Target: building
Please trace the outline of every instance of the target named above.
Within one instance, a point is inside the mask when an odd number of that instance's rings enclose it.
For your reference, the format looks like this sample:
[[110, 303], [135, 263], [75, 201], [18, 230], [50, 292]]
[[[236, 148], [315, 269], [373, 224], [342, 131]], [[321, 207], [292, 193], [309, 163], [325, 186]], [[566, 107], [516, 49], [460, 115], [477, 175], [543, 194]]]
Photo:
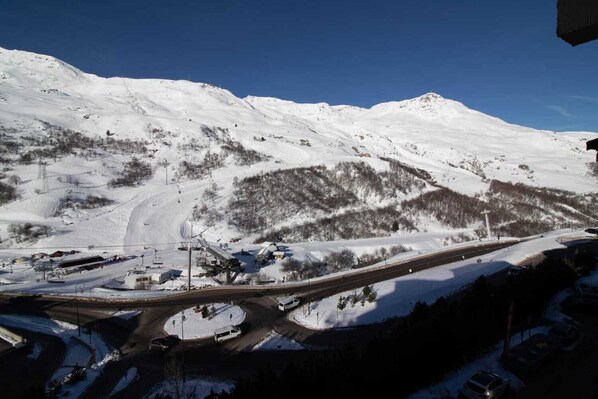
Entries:
[[145, 289], [150, 285], [151, 281], [151, 277], [145, 273], [130, 273], [125, 276], [124, 283], [124, 287], [131, 289]]
[[152, 285], [157, 284], [161, 284], [169, 280], [173, 273], [169, 270], [154, 272], [149, 273], [145, 271], [133, 270], [128, 273], [124, 280], [124, 284], [127, 288], [132, 289], [145, 289]]
[[264, 264], [274, 256], [274, 253], [279, 251], [278, 246], [273, 242], [265, 242], [260, 245], [260, 249], [256, 256], [256, 262], [260, 264]]
[[216, 266], [223, 268], [232, 270], [236, 270], [240, 268], [241, 264], [237, 258], [223, 250], [217, 247], [208, 244], [205, 248], [207, 252], [215, 258], [216, 262]]
[[62, 274], [68, 274], [85, 270], [92, 270], [96, 268], [103, 267], [105, 260], [102, 256], [91, 256], [82, 258], [70, 259], [64, 260], [58, 263], [57, 267], [57, 271]]

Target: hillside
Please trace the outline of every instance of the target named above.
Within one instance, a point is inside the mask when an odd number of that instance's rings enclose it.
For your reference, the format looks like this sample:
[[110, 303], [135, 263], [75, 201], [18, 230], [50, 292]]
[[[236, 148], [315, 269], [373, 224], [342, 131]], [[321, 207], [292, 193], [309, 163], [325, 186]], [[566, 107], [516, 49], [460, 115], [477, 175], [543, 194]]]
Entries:
[[152, 79], [105, 78], [87, 74], [52, 57], [0, 48], [0, 244], [3, 248], [32, 245], [37, 247], [171, 245], [202, 231], [207, 239], [227, 241], [240, 236], [249, 241], [269, 238], [285, 241], [333, 240], [381, 236], [418, 231], [470, 231], [461, 239], [472, 239], [484, 235], [482, 210], [489, 210], [494, 229], [504, 235], [527, 235], [565, 226], [596, 224], [596, 173], [589, 163], [594, 156], [585, 153], [585, 140], [596, 137], [594, 133], [540, 131], [507, 123], [430, 92], [410, 100], [379, 104], [367, 109], [346, 105], [302, 104], [271, 98], [249, 97], [242, 99], [225, 90], [208, 84]]

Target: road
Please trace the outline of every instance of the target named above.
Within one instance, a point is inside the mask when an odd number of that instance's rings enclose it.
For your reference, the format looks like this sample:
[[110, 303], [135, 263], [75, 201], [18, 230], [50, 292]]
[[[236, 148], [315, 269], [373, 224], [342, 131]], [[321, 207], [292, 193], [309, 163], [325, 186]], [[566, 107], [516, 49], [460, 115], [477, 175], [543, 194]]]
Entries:
[[[114, 397], [142, 397], [159, 381], [164, 380], [164, 367], [169, 359], [184, 360], [185, 370], [189, 373], [209, 375], [227, 379], [253, 374], [260, 364], [284, 364], [293, 359], [302, 359], [309, 351], [288, 351], [280, 353], [248, 352], [252, 347], [264, 338], [270, 331], [274, 330], [313, 349], [341, 346], [347, 343], [357, 344], [368, 341], [363, 338], [385, 328], [383, 324], [347, 329], [337, 329], [323, 332], [310, 330], [290, 322], [276, 307], [276, 302], [270, 297], [294, 293], [302, 296], [307, 302], [452, 262], [467, 258], [474, 258], [516, 243], [496, 241], [474, 247], [458, 248], [373, 268], [358, 269], [352, 273], [301, 282], [270, 286], [232, 286], [207, 288], [149, 300], [127, 300], [115, 302], [100, 300], [79, 299], [47, 296], [27, 300], [17, 304], [0, 305], [0, 313], [37, 314], [77, 324], [77, 308], [81, 325], [90, 326], [123, 354], [123, 359], [107, 366], [101, 376], [97, 378], [82, 397], [87, 398], [104, 398], [130, 367], [137, 367], [140, 378]], [[242, 307], [247, 314], [245, 321], [241, 326], [244, 334], [239, 338], [219, 345], [211, 339], [193, 340], [182, 343], [164, 354], [150, 351], [147, 344], [151, 338], [164, 335], [163, 325], [168, 318], [183, 309], [196, 305], [232, 301]], [[133, 309], [144, 311], [137, 317], [129, 321], [109, 315], [119, 309]]]

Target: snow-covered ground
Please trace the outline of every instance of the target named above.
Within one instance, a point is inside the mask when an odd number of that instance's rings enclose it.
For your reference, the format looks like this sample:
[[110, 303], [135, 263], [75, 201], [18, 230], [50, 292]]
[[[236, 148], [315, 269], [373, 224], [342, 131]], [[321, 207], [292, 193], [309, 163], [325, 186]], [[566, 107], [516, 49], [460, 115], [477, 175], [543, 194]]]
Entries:
[[[370, 288], [377, 293], [375, 301], [362, 300], [361, 290], [347, 291], [303, 306], [291, 312], [289, 318], [311, 329], [324, 329], [376, 323], [392, 317], [400, 317], [408, 314], [417, 301], [431, 303], [440, 297], [448, 295], [463, 288], [482, 275], [490, 275], [518, 264], [530, 256], [550, 249], [563, 248], [562, 242], [578, 235], [574, 233], [554, 232], [477, 258], [460, 261], [414, 273], [394, 279], [375, 284]], [[349, 298], [345, 307], [338, 311], [339, 297]], [[358, 300], [352, 304], [350, 298], [356, 295]], [[384, 262], [371, 267], [385, 267]], [[408, 254], [400, 254], [396, 258], [411, 256]]]
[[110, 396], [111, 396], [121, 391], [126, 388], [129, 384], [133, 382], [139, 378], [139, 374], [138, 373], [137, 368], [134, 367], [129, 369], [125, 375], [120, 379], [110, 392]]
[[[305, 303], [288, 313], [287, 318], [311, 329], [326, 329], [376, 323], [390, 318], [403, 316], [408, 314], [417, 301], [433, 302], [441, 296], [446, 296], [465, 287], [481, 275], [490, 275], [522, 262], [531, 256], [554, 248], [564, 248], [562, 243], [579, 236], [579, 232], [569, 232], [559, 231], [529, 240], [501, 250], [473, 259], [460, 261], [374, 284], [371, 288], [377, 294], [374, 301], [362, 300], [361, 290], [343, 292], [316, 302]], [[184, 310], [185, 321], [181, 324], [181, 313], [177, 313], [165, 323], [165, 332], [189, 339], [210, 337], [215, 329], [230, 324], [239, 325], [245, 317], [241, 308], [228, 304], [214, 304], [216, 317], [202, 319], [201, 312], [191, 308]], [[415, 253], [404, 253], [368, 268], [387, 267], [388, 262], [407, 259], [419, 255]], [[344, 309], [338, 311], [339, 297], [349, 298]], [[363, 269], [343, 272], [338, 275], [349, 275], [353, 273], [362, 273]], [[358, 299], [352, 305], [350, 298], [357, 293]], [[292, 285], [292, 281], [279, 284]], [[182, 335], [180, 327], [185, 327]]]
[[[166, 394], [175, 397], [177, 391], [183, 395], [181, 397], [197, 399], [201, 399], [208, 395], [212, 391], [217, 393], [219, 392], [231, 390], [234, 386], [232, 382], [216, 380], [208, 377], [200, 377], [196, 378], [191, 378], [185, 382], [179, 381], [175, 382], [167, 381], [157, 384], [145, 398], [148, 399], [153, 399], [158, 395], [162, 395]], [[174, 384], [178, 385], [176, 388]]]
[[[128, 153], [94, 153], [62, 156], [42, 167], [35, 162], [14, 163], [11, 173], [18, 177], [18, 199], [0, 206], [0, 236], [7, 238], [10, 226], [28, 223], [49, 226], [52, 235], [21, 243], [5, 240], [0, 251], [0, 291], [76, 296], [81, 300], [155, 297], [186, 289], [189, 275], [193, 289], [222, 285], [223, 276], [208, 277], [196, 263], [205, 253], [193, 251], [190, 265], [188, 252], [176, 249], [197, 235], [241, 260], [244, 270], [233, 283], [267, 282], [289, 285], [279, 259], [261, 267], [253, 262], [260, 247], [253, 236], [244, 236], [226, 218], [214, 225], [190, 219], [205, 190], [217, 186], [215, 204], [226, 204], [233, 196], [235, 180], [283, 168], [336, 164], [341, 161], [364, 162], [378, 171], [389, 167], [380, 157], [396, 158], [429, 172], [435, 182], [467, 195], [484, 195], [491, 179], [584, 192], [596, 182], [587, 172], [588, 158], [581, 155], [586, 140], [595, 138], [595, 133], [579, 132], [557, 134], [509, 124], [432, 93], [410, 100], [380, 104], [369, 109], [323, 104], [299, 104], [272, 98], [238, 98], [226, 90], [200, 83], [118, 78], [107, 79], [85, 73], [52, 57], [0, 48], [0, 126], [11, 135], [15, 132], [33, 136], [49, 133], [49, 124], [76, 131], [90, 138], [103, 139], [109, 131], [120, 140], [147, 140], [147, 158], [155, 170], [152, 178], [138, 187], [110, 189], [106, 185], [132, 156]], [[561, 230], [476, 259], [457, 262], [373, 285], [376, 299], [351, 301], [361, 290], [343, 293], [301, 306], [288, 314], [290, 319], [314, 330], [371, 323], [407, 314], [418, 300], [431, 302], [474, 281], [479, 275], [495, 273], [530, 256], [561, 245], [559, 241], [586, 236], [580, 231]], [[343, 241], [284, 244], [284, 256], [302, 260], [321, 260], [328, 254], [350, 248], [357, 256], [399, 245], [412, 249], [369, 268], [384, 267], [389, 263], [444, 250], [461, 234], [470, 235], [479, 225], [453, 230], [436, 220], [418, 220], [419, 233], [394, 233], [389, 237]], [[219, 128], [245, 148], [271, 157], [266, 161], [242, 167], [232, 161], [200, 181], [174, 178], [182, 161], [198, 162], [215, 144], [203, 128]], [[47, 272], [34, 270], [49, 259], [32, 260], [33, 254], [58, 250], [79, 252], [53, 261], [93, 255], [120, 259], [96, 269], [48, 279]], [[193, 322], [200, 314], [186, 309], [183, 336], [199, 338], [211, 335], [218, 323], [237, 324], [245, 317], [241, 309], [233, 306], [208, 321]], [[114, 201], [100, 208], [59, 208], [61, 201], [70, 196], [85, 198], [89, 195], [102, 196]], [[131, 278], [137, 275], [170, 277], [145, 289], [135, 289]], [[273, 333], [255, 348], [298, 348]], [[72, 326], [58, 328], [55, 322], [45, 330], [60, 336], [72, 336]], [[180, 314], [166, 323], [165, 330], [178, 335]], [[68, 361], [80, 361], [81, 351], [71, 347]], [[381, 204], [374, 195], [363, 203], [374, 208]], [[0, 325], [10, 325], [13, 316], [1, 316]], [[22, 320], [22, 327], [36, 329], [30, 321]], [[300, 223], [307, 220], [299, 216], [287, 222]], [[346, 300], [346, 306], [339, 312], [338, 303]], [[221, 205], [213, 205], [215, 210], [226, 211]], [[479, 245], [477, 241], [458, 245]]]
[[[468, 284], [480, 275], [493, 273], [523, 261], [531, 255], [563, 246], [563, 242], [581, 237], [579, 232], [561, 231], [549, 234], [485, 255], [474, 261], [461, 261], [376, 284], [372, 287], [377, 293], [375, 301], [357, 301], [352, 307], [349, 301], [345, 308], [337, 314], [339, 298], [354, 295], [355, 291], [345, 292], [298, 308], [288, 313], [290, 319], [314, 329], [323, 329], [379, 322], [391, 317], [406, 315], [417, 300], [432, 302], [440, 296], [449, 294]], [[227, 304], [214, 304], [214, 317], [202, 318], [201, 313], [191, 308], [175, 315], [164, 324], [165, 332], [189, 339], [210, 337], [216, 328], [230, 324], [237, 325], [243, 322], [245, 314], [240, 307]], [[498, 343], [494, 351], [467, 365], [438, 384], [414, 394], [412, 399], [434, 398], [442, 393], [456, 394], [461, 385], [478, 369], [494, 371], [510, 379], [513, 388], [523, 387], [522, 382], [515, 376], [501, 368], [498, 359], [503, 344]], [[77, 335], [77, 327], [66, 323], [36, 318], [0, 315], [0, 324], [8, 327], [13, 326], [57, 335], [64, 340], [69, 349], [63, 364], [84, 363], [89, 355], [85, 348], [69, 338]], [[253, 350], [301, 350], [306, 349], [300, 344], [273, 331], [260, 342], [254, 346]], [[229, 389], [233, 386], [230, 382], [215, 382], [208, 379], [191, 380], [207, 394], [212, 387], [216, 390]], [[110, 359], [111, 349], [96, 336], [92, 335], [92, 346], [96, 348], [98, 359]], [[553, 320], [560, 320], [564, 317], [558, 310], [558, 303], [567, 293], [561, 293], [556, 298], [553, 306], [548, 309], [546, 315]], [[136, 377], [136, 370], [132, 369], [114, 388], [114, 392], [121, 390]], [[94, 364], [88, 373], [87, 385], [101, 369], [106, 360]], [[86, 386], [84, 382], [79, 382], [71, 397], [76, 397]], [[598, 274], [583, 279], [586, 284], [598, 284]], [[118, 317], [128, 318], [136, 316], [138, 311], [119, 312]], [[155, 388], [150, 397], [161, 390], [169, 389], [166, 382]], [[521, 336], [517, 334], [512, 337], [512, 345], [516, 345]], [[54, 378], [61, 378], [66, 373], [57, 371]], [[399, 254], [398, 259], [418, 254]], [[387, 267], [384, 262], [370, 267]], [[186, 319], [181, 324], [181, 317], [184, 313]], [[310, 243], [312, 249], [316, 249], [316, 244]]]
[[[102, 371], [104, 366], [110, 362], [119, 359], [119, 353], [112, 348], [97, 334], [82, 334], [80, 338], [77, 326], [61, 321], [39, 317], [12, 315], [0, 315], [0, 325], [7, 327], [16, 327], [27, 330], [55, 336], [62, 340], [66, 346], [66, 353], [61, 365], [54, 373], [51, 379], [57, 381], [62, 379], [72, 372], [75, 365], [87, 368], [87, 378], [73, 384], [69, 384], [69, 389], [62, 392], [61, 397], [66, 398], [78, 398]], [[31, 356], [37, 357], [41, 350], [37, 344]]]
[[[437, 384], [433, 386], [425, 388], [411, 395], [408, 399], [434, 399], [444, 395], [450, 395], [457, 397], [459, 390], [467, 380], [478, 370], [484, 370], [497, 373], [505, 378], [509, 379], [511, 387], [516, 390], [521, 389], [525, 384], [516, 376], [512, 373], [504, 369], [500, 364], [500, 357], [502, 353], [504, 342], [501, 341], [496, 344], [491, 352], [471, 362], [449, 375]], [[562, 313], [560, 309], [560, 305], [568, 296], [572, 294], [572, 290], [568, 289], [556, 294], [550, 302], [544, 313], [545, 320], [556, 322], [560, 322], [570, 320], [568, 316]], [[537, 333], [547, 333], [549, 326], [538, 326], [522, 332], [515, 334], [510, 338], [510, 346], [513, 347], [529, 337]], [[581, 278], [577, 283], [582, 283], [594, 288], [598, 288], [598, 267], [591, 275]]]
[[216, 303], [206, 306], [207, 318], [202, 317], [201, 308], [190, 308], [174, 315], [166, 321], [164, 328], [167, 333], [172, 335], [176, 335], [180, 338], [187, 339], [196, 339], [205, 338], [213, 336], [214, 330], [229, 325], [239, 325], [245, 320], [245, 313], [240, 307], [229, 304]]
[[[93, 270], [78, 272], [51, 279], [42, 271], [36, 271], [33, 266], [45, 262], [28, 259], [20, 259], [23, 255], [6, 249], [0, 253], [5, 262], [0, 269], [0, 292], [16, 292], [77, 296], [82, 300], [97, 298], [108, 299], [149, 297], [170, 294], [174, 291], [186, 289], [189, 267], [188, 252], [174, 249], [160, 252], [160, 264], [153, 264], [154, 250], [146, 251], [146, 256], [132, 256], [122, 257], [122, 261], [107, 263], [102, 267]], [[378, 249], [401, 245], [412, 249], [371, 267], [381, 267], [388, 263], [439, 252], [458, 246], [464, 247], [481, 245], [486, 241], [476, 241], [446, 246], [447, 232], [403, 234], [381, 238], [289, 244], [284, 244], [285, 256], [301, 260], [321, 260], [329, 253], [349, 249], [359, 256], [365, 253], [372, 253]], [[500, 264], [490, 264], [489, 260], [508, 262], [514, 264], [526, 256], [541, 252], [548, 243], [557, 244], [556, 240], [590, 236], [581, 231], [559, 230], [534, 239], [529, 242], [483, 257], [483, 264], [474, 264], [470, 261], [439, 268], [409, 277], [412, 278], [443, 281], [449, 285], [448, 289], [452, 290], [468, 276], [457, 276], [454, 269], [458, 268], [459, 272], [474, 275], [478, 273], [491, 273], [499, 268]], [[252, 283], [255, 278], [277, 284], [285, 283], [285, 274], [281, 269], [282, 260], [274, 260], [264, 266], [255, 265], [254, 258], [260, 248], [258, 244], [238, 243], [226, 244], [227, 252], [239, 258], [246, 270], [237, 276], [233, 284], [247, 282]], [[204, 270], [196, 266], [195, 257], [203, 257], [205, 252], [192, 252], [191, 285], [193, 289], [222, 285], [223, 276], [209, 277], [203, 276]], [[159, 275], [167, 272], [171, 277], [161, 284], [153, 284], [143, 289], [135, 289], [122, 283], [128, 275]], [[63, 259], [80, 257], [84, 254], [67, 255]], [[105, 259], [113, 258], [115, 254], [103, 254]]]
[[[437, 183], [468, 195], [485, 195], [492, 179], [585, 193], [595, 182], [586, 165], [592, 159], [582, 156], [582, 147], [596, 134], [587, 132], [553, 133], [510, 124], [471, 109], [460, 103], [429, 93], [413, 99], [376, 105], [369, 109], [323, 104], [299, 104], [273, 98], [238, 98], [226, 90], [200, 83], [151, 79], [104, 78], [86, 73], [50, 56], [0, 48], [0, 87], [1, 91], [0, 126], [18, 141], [21, 135], [36, 138], [48, 136], [56, 127], [73, 130], [90, 139], [107, 139], [108, 130], [119, 140], [145, 140], [148, 153], [138, 154], [152, 164], [153, 177], [138, 187], [110, 188], [106, 184], [119, 173], [132, 154], [118, 151], [96, 152], [94, 148], [77, 149], [79, 155], [61, 155], [48, 161], [43, 173], [38, 162], [15, 162], [2, 179], [7, 180], [13, 174], [20, 179], [16, 186], [20, 198], [0, 206], [0, 231], [5, 247], [31, 248], [35, 251], [76, 248], [88, 253], [93, 249], [99, 252], [151, 255], [176, 248], [177, 244], [200, 232], [211, 242], [227, 242], [241, 235], [247, 247], [254, 237], [246, 237], [225, 216], [210, 226], [205, 217], [195, 222], [189, 221], [206, 190], [216, 185], [216, 199], [210, 206], [220, 212], [227, 212], [225, 205], [233, 198], [234, 180], [282, 169], [336, 164], [344, 161], [365, 163], [377, 171], [388, 170], [388, 163], [380, 157], [396, 159], [428, 172]], [[241, 166], [229, 159], [222, 167], [211, 171], [210, 178], [190, 180], [182, 176], [180, 166], [183, 161], [198, 163], [210, 150], [218, 154], [224, 137], [222, 131], [226, 131], [226, 138], [239, 143], [245, 148], [271, 157], [256, 164]], [[42, 224], [51, 228], [52, 234], [35, 242], [8, 242], [9, 226], [26, 223]], [[59, 207], [66, 198], [85, 198], [89, 195], [108, 198], [112, 203], [97, 208]], [[421, 231], [449, 236], [459, 233], [434, 220], [419, 220], [417, 228]], [[380, 207], [380, 197], [364, 196], [364, 207]], [[298, 215], [282, 222], [286, 225], [304, 222], [314, 216]], [[397, 190], [397, 201], [410, 196]], [[27, 152], [29, 141], [18, 151]], [[184, 255], [176, 267], [185, 266]], [[205, 133], [206, 127], [217, 133]]]

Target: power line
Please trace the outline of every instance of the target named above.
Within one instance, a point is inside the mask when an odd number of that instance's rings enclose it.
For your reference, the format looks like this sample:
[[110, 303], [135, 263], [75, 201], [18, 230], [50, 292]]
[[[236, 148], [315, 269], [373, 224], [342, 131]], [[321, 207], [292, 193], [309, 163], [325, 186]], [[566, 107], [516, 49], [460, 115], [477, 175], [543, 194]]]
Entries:
[[[76, 249], [86, 249], [107, 248], [137, 247], [140, 246], [144, 247], [147, 246], [173, 245], [180, 244], [181, 240], [176, 242], [156, 243], [129, 244], [117, 245], [108, 245], [94, 246], [96, 245], [91, 246], [69, 246], [69, 248]], [[55, 249], [58, 247], [21, 247], [0, 249], [0, 251], [27, 250], [48, 249]]]

